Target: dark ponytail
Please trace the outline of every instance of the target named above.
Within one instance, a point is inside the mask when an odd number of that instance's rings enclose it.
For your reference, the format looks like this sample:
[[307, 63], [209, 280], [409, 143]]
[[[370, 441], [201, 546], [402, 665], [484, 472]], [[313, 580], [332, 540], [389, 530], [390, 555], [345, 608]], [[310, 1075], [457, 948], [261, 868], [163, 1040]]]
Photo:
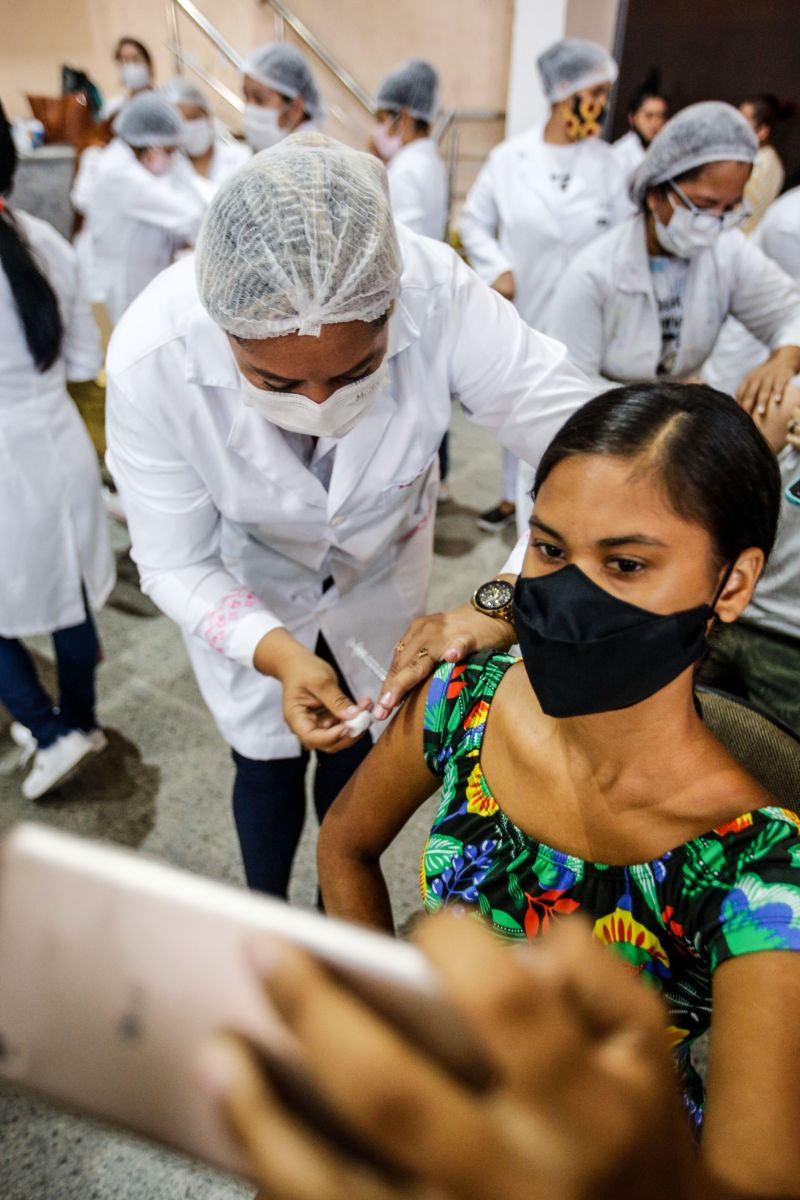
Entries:
[[60, 354], [63, 337], [63, 324], [55, 293], [50, 283], [36, 262], [24, 236], [2, 198], [11, 188], [17, 160], [16, 151], [4, 111], [0, 104], [0, 268], [6, 275], [24, 330], [26, 341], [37, 369], [42, 373], [51, 367]]

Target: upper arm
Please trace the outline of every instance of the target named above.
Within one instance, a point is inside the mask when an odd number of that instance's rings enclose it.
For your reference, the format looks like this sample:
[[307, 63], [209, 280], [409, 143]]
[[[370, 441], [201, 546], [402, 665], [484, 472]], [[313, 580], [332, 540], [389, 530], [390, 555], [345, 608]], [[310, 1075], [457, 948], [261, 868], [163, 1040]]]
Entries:
[[92, 313], [90, 305], [82, 290], [80, 273], [75, 260], [74, 267], [75, 284], [69, 309], [65, 315], [63, 352], [67, 380], [74, 382], [94, 379], [100, 370], [102, 363], [102, 343], [99, 329]]
[[800, 1169], [800, 1037], [800, 952], [779, 950], [745, 955], [725, 961], [713, 976], [713, 1018], [702, 1154], [713, 1176], [749, 1195], [796, 1195]]
[[439, 786], [438, 777], [428, 768], [423, 750], [423, 725], [430, 680], [426, 680], [411, 693], [363, 763], [337, 798], [321, 826], [318, 852], [320, 859], [340, 853], [376, 862], [413, 814]]
[[762, 225], [759, 241], [761, 247], [765, 253], [795, 280], [800, 280], [800, 230], [788, 227], [784, 224], [777, 222], [773, 225]]

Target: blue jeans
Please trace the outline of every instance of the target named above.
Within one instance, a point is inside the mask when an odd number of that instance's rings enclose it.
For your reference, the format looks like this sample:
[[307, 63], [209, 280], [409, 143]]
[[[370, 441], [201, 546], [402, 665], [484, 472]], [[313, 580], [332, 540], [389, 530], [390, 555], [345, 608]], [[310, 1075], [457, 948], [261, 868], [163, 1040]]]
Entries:
[[56, 631], [52, 634], [56, 658], [59, 695], [57, 707], [40, 682], [32, 656], [20, 640], [0, 637], [0, 699], [14, 719], [30, 729], [40, 748], [44, 749], [72, 730], [91, 731], [97, 724], [95, 713], [95, 672], [98, 659], [99, 643], [93, 620], [87, 609], [87, 619], [79, 625]]
[[[305, 777], [310, 755], [306, 751], [296, 757], [270, 760], [252, 760], [232, 750], [236, 771], [233, 793], [233, 811], [248, 885], [251, 889], [286, 899], [293, 860], [304, 824], [306, 803]], [[317, 818], [321, 822], [335, 799], [373, 746], [368, 734], [358, 742], [337, 754], [318, 753], [314, 784], [314, 801]], [[335, 667], [341, 689], [351, 698], [349, 690], [327, 645], [320, 636], [315, 652]]]

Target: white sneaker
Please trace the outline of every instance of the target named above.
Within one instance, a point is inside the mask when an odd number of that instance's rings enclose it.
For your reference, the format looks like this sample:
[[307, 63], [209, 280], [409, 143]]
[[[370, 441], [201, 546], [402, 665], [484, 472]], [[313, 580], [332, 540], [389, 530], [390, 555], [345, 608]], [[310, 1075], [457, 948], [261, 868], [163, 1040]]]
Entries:
[[90, 737], [74, 729], [60, 738], [52, 745], [44, 749], [37, 749], [31, 771], [22, 784], [22, 793], [25, 799], [36, 800], [68, 778], [85, 758], [95, 752]]
[[[9, 730], [12, 740], [23, 752], [23, 765], [26, 765], [37, 749], [38, 743], [31, 730], [19, 722], [12, 722]], [[98, 727], [86, 734], [92, 744], [94, 753], [101, 753], [108, 745], [107, 739], [102, 729]]]
[[35, 753], [37, 746], [37, 741], [30, 729], [19, 722], [11, 722], [9, 730], [12, 740], [19, 748], [22, 752], [21, 757], [23, 767], [28, 763]]

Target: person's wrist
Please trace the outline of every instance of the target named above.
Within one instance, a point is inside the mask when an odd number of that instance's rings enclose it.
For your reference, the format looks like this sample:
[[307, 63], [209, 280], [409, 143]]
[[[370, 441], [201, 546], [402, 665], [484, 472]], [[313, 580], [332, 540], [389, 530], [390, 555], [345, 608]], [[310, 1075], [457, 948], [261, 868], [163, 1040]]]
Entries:
[[778, 348], [775, 352], [776, 357], [793, 369], [794, 374], [800, 372], [800, 346], [794, 345], [787, 345]]
[[293, 637], [285, 627], [279, 627], [266, 634], [257, 645], [253, 658], [253, 664], [260, 673], [273, 677], [282, 682], [287, 671], [300, 657], [311, 655], [310, 651]]

